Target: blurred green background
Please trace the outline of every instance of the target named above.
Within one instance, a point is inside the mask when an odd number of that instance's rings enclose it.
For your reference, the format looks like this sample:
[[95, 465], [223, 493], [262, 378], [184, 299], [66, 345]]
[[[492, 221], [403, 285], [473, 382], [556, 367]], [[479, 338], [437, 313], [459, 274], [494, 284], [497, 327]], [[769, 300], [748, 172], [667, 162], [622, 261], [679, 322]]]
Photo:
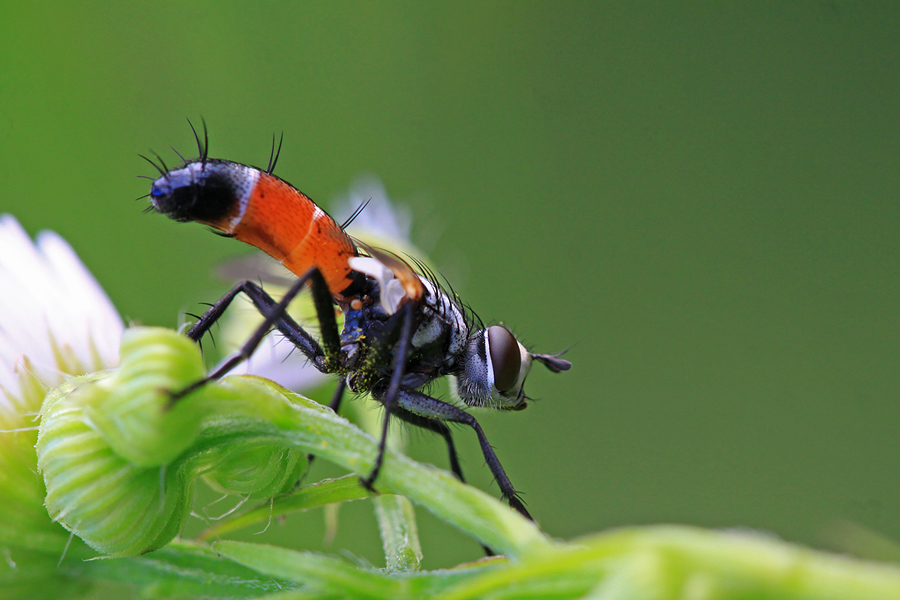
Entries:
[[[286, 134], [278, 173], [327, 207], [360, 172], [377, 173], [392, 197], [413, 207], [416, 241], [485, 320], [504, 320], [541, 352], [571, 348], [572, 372], [558, 376], [536, 368], [527, 390], [538, 399], [526, 412], [479, 417], [510, 475], [546, 532], [562, 538], [625, 524], [673, 522], [718, 527], [752, 527], [821, 547], [835, 546], [835, 527], [848, 521], [900, 539], [900, 313], [900, 201], [900, 4], [833, 2], [695, 4], [574, 2], [326, 3], [157, 2], [150, 3], [7, 3], [0, 11], [0, 211], [14, 213], [31, 232], [50, 227], [68, 238], [128, 320], [175, 326], [179, 312], [215, 298], [227, 287], [212, 275], [215, 265], [250, 248], [142, 211], [151, 168], [136, 155], [154, 148], [175, 164], [169, 145], [193, 156], [195, 144], [185, 119], [207, 119], [213, 155], [265, 166], [273, 131]], [[336, 544], [324, 544], [321, 513], [293, 516], [261, 538], [295, 546], [346, 550], [381, 565], [374, 518], [367, 502], [343, 508]], [[478, 558], [479, 547], [423, 514], [421, 524], [427, 567]], [[496, 495], [471, 431], [456, 435], [470, 479]], [[438, 439], [410, 432], [411, 455], [445, 466], [445, 452]]]

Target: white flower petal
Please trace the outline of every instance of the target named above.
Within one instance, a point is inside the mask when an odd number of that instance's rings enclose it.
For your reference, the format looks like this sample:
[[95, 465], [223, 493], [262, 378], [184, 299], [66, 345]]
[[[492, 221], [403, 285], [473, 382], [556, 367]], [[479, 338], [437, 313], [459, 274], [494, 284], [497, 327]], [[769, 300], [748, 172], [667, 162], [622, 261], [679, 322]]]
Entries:
[[99, 284], [79, 259], [77, 255], [68, 243], [54, 232], [45, 230], [38, 235], [37, 242], [66, 294], [69, 304], [69, 315], [74, 318], [72, 324], [76, 325], [75, 339], [84, 342], [92, 342], [99, 353], [104, 365], [115, 364], [118, 359], [119, 342], [124, 328], [122, 320], [112, 303]]
[[229, 374], [252, 374], [270, 379], [291, 390], [311, 390], [326, 382], [328, 378], [309, 363], [305, 356], [278, 333], [274, 332], [266, 336], [256, 351], [249, 359], [232, 370]]
[[64, 354], [65, 365], [71, 365], [73, 361], [89, 371], [108, 367], [117, 364], [119, 340], [125, 327], [109, 299], [69, 245], [54, 232], [41, 232], [35, 244], [17, 221], [11, 215], [0, 215], [0, 342], [0, 385], [9, 393], [16, 394], [19, 386], [19, 371], [23, 364], [23, 357], [27, 356], [34, 369], [34, 375], [49, 386], [60, 384], [64, 377], [59, 351]]
[[339, 221], [343, 221], [362, 205], [368, 203], [365, 208], [354, 220], [348, 228], [351, 234], [362, 239], [369, 239], [404, 249], [410, 245], [410, 235], [412, 224], [412, 218], [410, 209], [393, 203], [389, 197], [382, 182], [373, 175], [364, 175], [356, 178], [345, 197], [338, 199], [339, 207], [334, 214], [341, 216]]

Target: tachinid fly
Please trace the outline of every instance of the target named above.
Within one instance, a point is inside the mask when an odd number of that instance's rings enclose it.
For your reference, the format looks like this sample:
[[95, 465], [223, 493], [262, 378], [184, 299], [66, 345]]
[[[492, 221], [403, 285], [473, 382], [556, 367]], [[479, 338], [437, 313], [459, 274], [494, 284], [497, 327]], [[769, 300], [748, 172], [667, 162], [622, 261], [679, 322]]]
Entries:
[[[558, 356], [529, 352], [503, 325], [483, 326], [433, 280], [396, 255], [356, 242], [320, 207], [294, 187], [271, 173], [278, 156], [274, 151], [267, 170], [208, 157], [208, 139], [200, 140], [195, 131], [200, 156], [170, 171], [163, 164], [150, 192], [151, 207], [176, 221], [196, 221], [265, 251], [299, 277], [279, 302], [251, 280], [237, 284], [198, 319], [186, 335], [198, 342], [240, 292], [248, 296], [266, 320], [238, 352], [203, 379], [174, 394], [177, 399], [221, 376], [249, 357], [270, 329], [275, 326], [321, 372], [337, 375], [340, 381], [331, 407], [337, 410], [346, 388], [358, 393], [367, 392], [384, 406], [385, 414], [379, 451], [373, 470], [360, 480], [372, 490], [381, 467], [389, 418], [394, 417], [440, 434], [447, 441], [452, 471], [463, 480], [448, 422], [462, 423], [475, 430], [488, 466], [510, 506], [531, 519], [477, 420], [463, 408], [425, 394], [420, 390], [439, 377], [450, 376], [455, 394], [465, 405], [517, 410], [526, 406], [523, 384], [534, 360], [557, 372], [568, 370], [572, 364]], [[308, 284], [321, 329], [318, 340], [285, 312], [287, 304]], [[339, 329], [335, 315], [335, 305], [343, 314], [343, 328]]]

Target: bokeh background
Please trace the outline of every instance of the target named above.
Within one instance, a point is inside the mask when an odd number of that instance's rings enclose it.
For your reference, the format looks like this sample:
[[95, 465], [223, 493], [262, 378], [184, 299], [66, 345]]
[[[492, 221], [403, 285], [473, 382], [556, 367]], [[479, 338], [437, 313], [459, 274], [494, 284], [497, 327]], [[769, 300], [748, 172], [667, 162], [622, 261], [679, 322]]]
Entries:
[[[213, 275], [215, 266], [250, 249], [192, 226], [141, 213], [151, 168], [136, 155], [153, 149], [177, 163], [168, 146], [195, 153], [186, 117], [209, 124], [213, 155], [265, 166], [273, 132], [286, 134], [278, 173], [328, 208], [359, 173], [377, 173], [392, 197], [412, 207], [415, 240], [485, 320], [504, 320], [541, 352], [571, 348], [572, 372], [556, 376], [536, 368], [527, 389], [538, 400], [526, 412], [480, 416], [500, 458], [546, 532], [566, 538], [615, 526], [666, 522], [754, 528], [820, 547], [841, 547], [843, 523], [855, 524], [892, 539], [900, 539], [900, 310], [900, 201], [900, 4], [838, 1], [705, 4], [581, 2], [324, 3], [156, 2], [6, 3], [0, 10], [0, 211], [14, 213], [31, 232], [50, 227], [69, 239], [129, 321], [175, 326], [180, 312], [216, 298], [228, 286]], [[342, 508], [337, 540], [325, 542], [322, 513], [295, 516], [250, 539], [351, 553], [380, 565], [380, 544], [368, 502]], [[479, 546], [422, 513], [420, 522], [428, 567], [478, 558]], [[495, 493], [471, 431], [456, 435], [470, 479]], [[410, 432], [411, 455], [444, 466], [446, 454], [438, 439]]]

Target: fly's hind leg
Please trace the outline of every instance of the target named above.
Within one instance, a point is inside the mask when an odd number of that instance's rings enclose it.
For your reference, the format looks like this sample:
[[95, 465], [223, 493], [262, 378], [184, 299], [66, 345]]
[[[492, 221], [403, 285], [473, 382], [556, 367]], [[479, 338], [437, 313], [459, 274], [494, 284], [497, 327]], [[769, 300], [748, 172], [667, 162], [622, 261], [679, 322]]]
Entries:
[[[278, 305], [278, 301], [274, 299], [256, 283], [251, 281], [243, 281], [234, 286], [229, 292], [217, 301], [203, 314], [197, 320], [187, 333], [188, 337], [195, 341], [199, 342], [203, 335], [215, 324], [238, 294], [242, 293], [250, 299], [261, 314], [266, 315]], [[324, 353], [318, 342], [295, 321], [289, 314], [286, 313], [272, 324], [296, 347], [316, 365], [322, 362]]]
[[[340, 350], [339, 334], [331, 295], [319, 270], [313, 267], [293, 284], [280, 301], [276, 302], [255, 283], [248, 281], [240, 283], [207, 310], [187, 334], [191, 339], [198, 340], [221, 316], [237, 294], [243, 292], [248, 296], [265, 319], [238, 351], [229, 357], [205, 377], [172, 394], [173, 403], [209, 382], [221, 378], [236, 366], [249, 358], [274, 325], [292, 343], [322, 372], [331, 372], [336, 369]], [[310, 285], [320, 324], [323, 347], [286, 313], [287, 306], [302, 290], [306, 282]]]

